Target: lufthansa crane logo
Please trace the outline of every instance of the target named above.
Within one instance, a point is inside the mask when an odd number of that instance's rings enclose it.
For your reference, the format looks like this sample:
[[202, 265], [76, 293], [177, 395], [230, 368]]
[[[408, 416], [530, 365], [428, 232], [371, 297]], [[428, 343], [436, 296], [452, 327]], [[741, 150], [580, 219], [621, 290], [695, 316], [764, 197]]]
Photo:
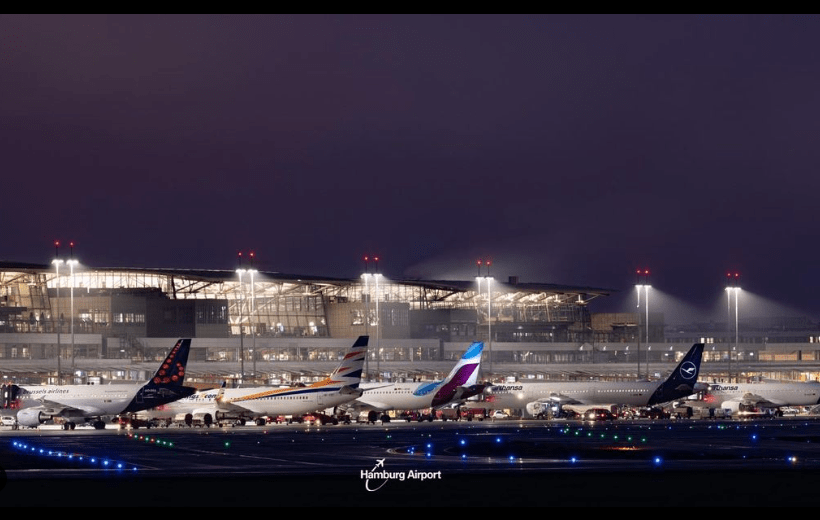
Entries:
[[697, 368], [694, 363], [690, 361], [687, 361], [682, 364], [680, 368], [680, 372], [681, 376], [685, 379], [691, 379], [696, 376], [697, 372]]

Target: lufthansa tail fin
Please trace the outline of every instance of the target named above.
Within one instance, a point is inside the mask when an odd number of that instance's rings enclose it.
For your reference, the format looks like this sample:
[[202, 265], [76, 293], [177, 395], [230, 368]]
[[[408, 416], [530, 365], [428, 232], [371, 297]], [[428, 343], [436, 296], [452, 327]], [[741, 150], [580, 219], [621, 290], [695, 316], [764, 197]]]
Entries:
[[134, 412], [162, 405], [191, 395], [196, 392], [195, 388], [183, 386], [186, 368], [192, 339], [179, 339], [171, 349], [152, 378], [141, 388], [123, 412]]
[[360, 336], [346, 354], [339, 365], [331, 374], [328, 378], [321, 382], [317, 383], [323, 386], [330, 383], [335, 384], [341, 383], [346, 387], [353, 389], [357, 389], [361, 381], [362, 374], [367, 351], [369, 336]]
[[649, 406], [668, 402], [686, 397], [695, 393], [695, 385], [697, 381], [699, 371], [704, 347], [704, 343], [698, 343], [693, 345], [689, 351], [670, 375], [655, 391], [649, 401]]

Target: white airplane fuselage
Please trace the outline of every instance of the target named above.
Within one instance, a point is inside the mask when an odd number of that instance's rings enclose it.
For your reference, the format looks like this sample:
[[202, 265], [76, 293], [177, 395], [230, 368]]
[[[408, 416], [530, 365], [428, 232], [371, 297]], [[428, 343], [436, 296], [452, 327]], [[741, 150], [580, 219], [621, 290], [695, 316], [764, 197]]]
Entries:
[[574, 382], [530, 383], [523, 382], [494, 385], [487, 390], [487, 401], [492, 404], [494, 409], [522, 409], [529, 403], [537, 401], [552, 401], [556, 404], [563, 404], [604, 407], [618, 404], [639, 407], [647, 406], [650, 398], [659, 386], [661, 382]]
[[[444, 382], [407, 383], [364, 383], [359, 386], [363, 391], [363, 395], [356, 400], [356, 404], [366, 407], [384, 411], [389, 410], [419, 410], [431, 408], [434, 395]], [[419, 395], [413, 394], [426, 385], [431, 385], [427, 392], [422, 391]]]
[[[17, 396], [20, 410], [36, 407], [51, 408], [58, 412], [62, 409], [69, 407], [84, 411], [86, 416], [93, 416], [116, 415], [122, 412], [134, 398], [144, 383], [134, 384], [88, 385], [30, 386], [21, 386]], [[54, 406], [49, 406], [50, 402], [54, 402]]]
[[719, 407], [725, 402], [742, 402], [752, 404], [759, 400], [760, 406], [808, 406], [816, 404], [820, 401], [820, 383], [816, 382], [774, 382], [744, 383], [709, 383], [709, 389], [704, 396], [705, 401]]
[[201, 412], [204, 413], [214, 413], [217, 409], [217, 403], [214, 401], [218, 394], [219, 389], [212, 389], [214, 390], [200, 391], [192, 395], [147, 411], [146, 415], [156, 418], [173, 418], [176, 414]]
[[[284, 388], [256, 387], [254, 388], [228, 389], [223, 390], [217, 389], [198, 392], [193, 395], [168, 404], [151, 411], [151, 417], [173, 417], [177, 414], [186, 413], [209, 413], [215, 416], [219, 413], [252, 418], [267, 416], [292, 415], [296, 416], [332, 408], [353, 400], [357, 394], [341, 393], [339, 389], [320, 391], [312, 390], [308, 387], [288, 387]], [[222, 397], [217, 399], [221, 392]]]
[[340, 387], [331, 387], [325, 391], [310, 387], [293, 387], [274, 389], [267, 387], [257, 388], [226, 389], [223, 396], [218, 401], [219, 410], [235, 410], [237, 406], [258, 416], [299, 415], [335, 407], [353, 400], [357, 397], [358, 393], [344, 393]]

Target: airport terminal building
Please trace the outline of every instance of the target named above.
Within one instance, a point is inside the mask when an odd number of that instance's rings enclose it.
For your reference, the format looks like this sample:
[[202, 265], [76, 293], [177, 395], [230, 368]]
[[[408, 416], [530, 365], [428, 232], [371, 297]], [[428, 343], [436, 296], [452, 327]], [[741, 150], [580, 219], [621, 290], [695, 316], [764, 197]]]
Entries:
[[370, 335], [367, 372], [369, 379], [432, 378], [447, 372], [472, 341], [485, 341], [482, 369], [486, 378], [584, 378], [601, 375], [614, 378], [652, 377], [653, 373], [673, 366], [695, 341], [708, 343], [704, 361], [720, 372], [724, 361], [729, 361], [727, 376], [746, 377], [745, 365], [752, 364], [759, 374], [773, 376], [771, 362], [786, 362], [774, 367], [777, 377], [809, 379], [820, 351], [810, 324], [780, 343], [746, 328], [749, 335], [737, 343], [718, 327], [668, 331], [659, 312], [645, 316], [640, 313], [606, 314], [593, 312], [596, 299], [609, 296], [613, 290], [518, 281], [515, 277], [502, 281], [484, 277], [463, 281], [392, 280], [372, 273], [353, 280], [244, 270], [232, 271], [174, 269], [93, 268], [66, 264], [43, 265], [0, 262], [0, 370], [5, 378], [14, 377], [28, 383], [56, 383], [59, 371], [61, 381], [80, 383], [122, 379], [142, 379], [178, 337], [194, 337], [188, 375], [204, 385], [226, 380], [262, 384], [313, 380], [329, 372], [357, 336]]

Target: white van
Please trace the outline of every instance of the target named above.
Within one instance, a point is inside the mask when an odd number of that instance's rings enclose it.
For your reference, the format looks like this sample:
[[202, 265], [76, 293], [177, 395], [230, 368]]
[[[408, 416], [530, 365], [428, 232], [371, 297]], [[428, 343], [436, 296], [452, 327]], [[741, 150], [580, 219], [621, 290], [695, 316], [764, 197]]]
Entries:
[[0, 416], [0, 425], [5, 426], [11, 426], [13, 430], [17, 428], [17, 424], [16, 417], [14, 416]]

